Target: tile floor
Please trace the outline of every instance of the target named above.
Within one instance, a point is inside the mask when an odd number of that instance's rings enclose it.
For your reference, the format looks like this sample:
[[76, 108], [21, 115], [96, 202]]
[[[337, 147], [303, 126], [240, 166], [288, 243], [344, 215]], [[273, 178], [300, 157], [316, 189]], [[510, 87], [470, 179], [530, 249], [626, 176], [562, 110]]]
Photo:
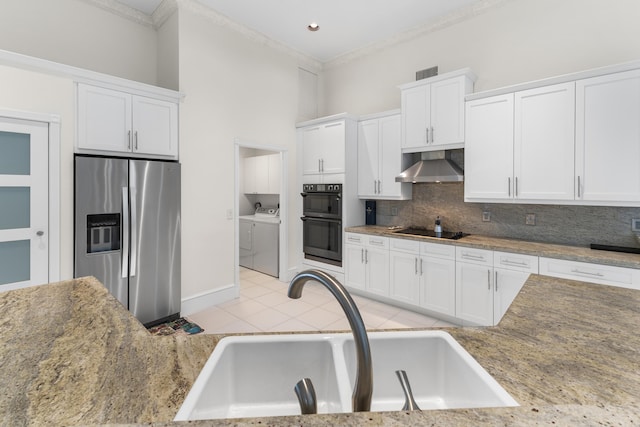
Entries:
[[[288, 298], [286, 294], [288, 284], [267, 275], [241, 267], [240, 272], [240, 294], [239, 298], [188, 316], [189, 320], [198, 324], [209, 334], [261, 332], [322, 331], [349, 330], [349, 325], [340, 306], [333, 296], [321, 284], [309, 282], [305, 286], [302, 297], [296, 300]], [[352, 295], [368, 329], [428, 328], [454, 325], [437, 319], [356, 295]]]

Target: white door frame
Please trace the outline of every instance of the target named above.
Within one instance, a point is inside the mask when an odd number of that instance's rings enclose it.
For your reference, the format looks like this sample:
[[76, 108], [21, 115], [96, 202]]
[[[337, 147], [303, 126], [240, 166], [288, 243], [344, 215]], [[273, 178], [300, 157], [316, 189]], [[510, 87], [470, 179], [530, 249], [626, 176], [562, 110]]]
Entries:
[[240, 180], [239, 176], [240, 172], [240, 149], [245, 148], [272, 151], [280, 154], [281, 167], [280, 186], [280, 216], [279, 239], [279, 280], [284, 282], [288, 281], [288, 209], [289, 205], [288, 200], [288, 149], [280, 146], [264, 145], [236, 139], [234, 152], [235, 162], [234, 195], [234, 211], [233, 215], [234, 227], [234, 281], [239, 296], [239, 287], [240, 283], [239, 274], [239, 210]]
[[6, 110], [0, 110], [0, 117], [14, 119], [48, 123], [48, 185], [49, 223], [48, 250], [49, 254], [48, 267], [48, 283], [60, 281], [60, 178], [60, 115], [40, 113]]

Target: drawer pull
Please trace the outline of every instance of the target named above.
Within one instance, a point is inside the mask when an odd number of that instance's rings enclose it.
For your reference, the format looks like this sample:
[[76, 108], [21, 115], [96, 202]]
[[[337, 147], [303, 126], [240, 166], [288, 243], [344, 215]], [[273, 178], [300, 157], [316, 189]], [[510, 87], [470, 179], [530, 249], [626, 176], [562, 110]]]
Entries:
[[529, 267], [529, 264], [526, 262], [519, 262], [506, 259], [499, 262], [502, 264], [515, 266], [528, 267]]
[[605, 276], [602, 273], [598, 272], [588, 272], [580, 270], [576, 268], [577, 269], [572, 269], [571, 272], [577, 274], [581, 274], [590, 276], [603, 277]]
[[461, 256], [466, 259], [477, 260], [485, 261], [485, 260], [484, 256], [480, 255], [476, 255], [465, 253], [464, 252]]
[[372, 240], [371, 239], [370, 244], [379, 246], [383, 246], [385, 242], [376, 240]]

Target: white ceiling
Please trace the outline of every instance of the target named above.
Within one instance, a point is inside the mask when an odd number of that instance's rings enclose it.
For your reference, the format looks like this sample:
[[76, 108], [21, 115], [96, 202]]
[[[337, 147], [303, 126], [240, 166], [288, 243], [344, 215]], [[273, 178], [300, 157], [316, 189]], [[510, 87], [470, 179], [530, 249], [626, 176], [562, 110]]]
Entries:
[[[226, 16], [230, 19], [321, 62], [327, 62], [341, 55], [394, 38], [405, 32], [434, 23], [448, 16], [482, 2], [482, 0], [198, 0], [203, 4]], [[150, 16], [162, 0], [117, 0]], [[316, 32], [307, 31], [307, 25], [315, 21], [321, 28]]]

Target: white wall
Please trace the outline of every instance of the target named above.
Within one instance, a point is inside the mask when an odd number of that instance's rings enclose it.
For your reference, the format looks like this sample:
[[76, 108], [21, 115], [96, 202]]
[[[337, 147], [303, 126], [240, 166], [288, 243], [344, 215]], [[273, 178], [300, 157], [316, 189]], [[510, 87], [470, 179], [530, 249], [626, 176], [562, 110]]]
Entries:
[[[226, 219], [226, 211], [234, 207], [234, 140], [287, 148], [289, 152], [290, 211], [292, 216], [297, 193], [295, 157], [295, 126], [297, 111], [297, 97], [298, 65], [291, 57], [253, 41], [212, 21], [188, 8], [179, 9], [179, 35], [180, 89], [186, 96], [180, 110], [180, 137], [183, 180], [182, 217], [182, 269], [183, 299], [203, 294], [233, 283], [235, 240], [233, 221]], [[301, 250], [295, 246], [296, 222], [291, 220], [289, 232], [291, 253], [296, 254]], [[296, 258], [290, 255], [293, 264]]]
[[75, 130], [74, 93], [73, 84], [71, 80], [4, 66], [0, 66], [0, 110], [23, 111], [46, 114], [55, 114], [60, 116], [61, 133], [60, 162], [60, 201], [61, 211], [60, 248], [49, 248], [53, 251], [59, 250], [61, 263], [60, 270], [61, 279], [67, 279], [73, 277], [73, 147]]
[[179, 90], [179, 22], [178, 13], [176, 10], [157, 30], [158, 49], [157, 60], [157, 86], [175, 90]]
[[400, 93], [396, 86], [415, 80], [415, 71], [438, 65], [440, 74], [469, 66], [479, 77], [474, 90], [480, 91], [603, 66], [640, 59], [640, 26], [637, 21], [640, 16], [640, 0], [512, 0], [470, 19], [338, 66], [328, 66], [323, 75], [325, 95], [323, 116], [346, 111], [353, 114], [366, 114], [400, 107]]
[[0, 49], [11, 51], [133, 80], [150, 84], [157, 84], [156, 72], [157, 39], [155, 30], [116, 15], [86, 2], [78, 0], [2, 0], [0, 7]]

